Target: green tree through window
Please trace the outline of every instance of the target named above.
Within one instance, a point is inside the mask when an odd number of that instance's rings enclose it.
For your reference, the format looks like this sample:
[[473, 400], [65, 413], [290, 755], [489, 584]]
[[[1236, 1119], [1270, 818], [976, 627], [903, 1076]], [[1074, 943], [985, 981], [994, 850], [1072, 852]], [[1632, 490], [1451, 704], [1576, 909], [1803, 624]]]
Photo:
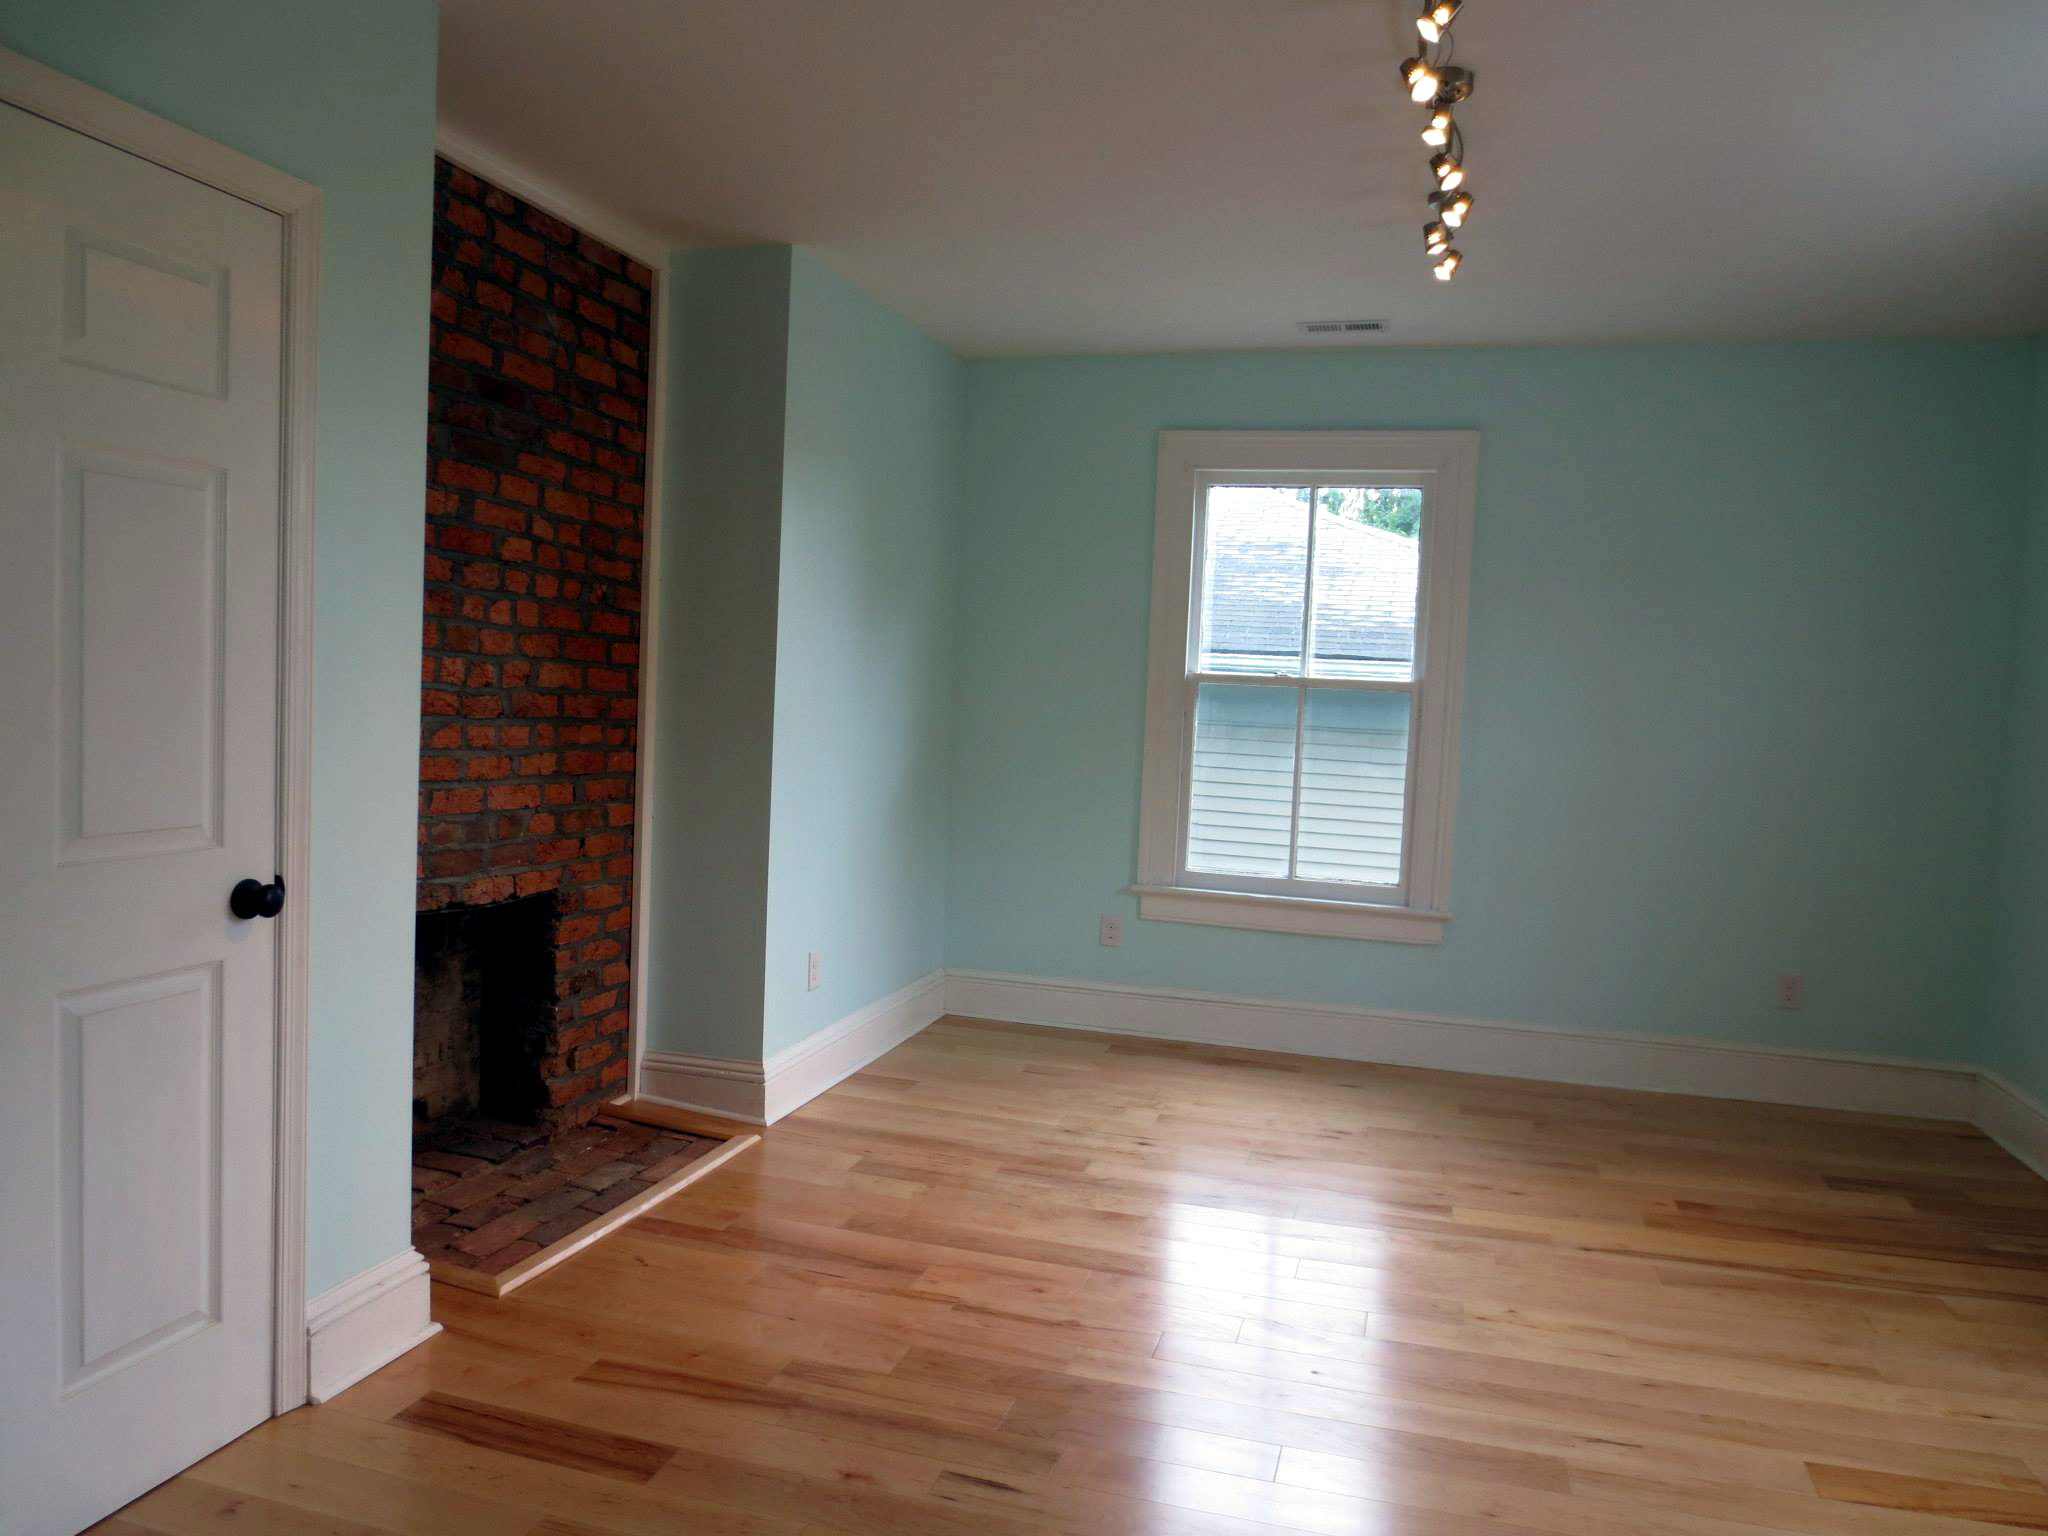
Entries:
[[1390, 487], [1326, 487], [1320, 493], [1320, 504], [1323, 511], [1352, 521], [1412, 538], [1418, 535], [1422, 509], [1422, 492], [1416, 488]]

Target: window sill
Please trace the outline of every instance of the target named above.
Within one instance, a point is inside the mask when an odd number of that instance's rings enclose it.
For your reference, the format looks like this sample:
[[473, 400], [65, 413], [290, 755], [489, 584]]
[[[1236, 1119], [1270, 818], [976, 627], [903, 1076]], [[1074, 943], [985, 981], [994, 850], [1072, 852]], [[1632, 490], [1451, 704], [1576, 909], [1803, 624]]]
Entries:
[[1309, 935], [1431, 945], [1441, 943], [1450, 914], [1403, 907], [1179, 887], [1135, 887], [1141, 919]]

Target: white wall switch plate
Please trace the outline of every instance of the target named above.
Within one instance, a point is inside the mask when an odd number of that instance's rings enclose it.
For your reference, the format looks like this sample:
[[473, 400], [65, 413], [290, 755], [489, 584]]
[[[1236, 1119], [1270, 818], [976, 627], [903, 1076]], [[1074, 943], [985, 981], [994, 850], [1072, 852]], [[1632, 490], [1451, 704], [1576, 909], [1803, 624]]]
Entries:
[[1803, 976], [1792, 973], [1782, 973], [1777, 977], [1775, 987], [1776, 1006], [1783, 1010], [1798, 1010], [1802, 1008], [1804, 999]]
[[820, 987], [822, 978], [822, 958], [820, 952], [810, 951], [807, 957], [807, 990], [815, 991]]
[[1106, 913], [1100, 916], [1099, 925], [1099, 942], [1104, 947], [1121, 947], [1123, 935], [1122, 920], [1119, 915]]

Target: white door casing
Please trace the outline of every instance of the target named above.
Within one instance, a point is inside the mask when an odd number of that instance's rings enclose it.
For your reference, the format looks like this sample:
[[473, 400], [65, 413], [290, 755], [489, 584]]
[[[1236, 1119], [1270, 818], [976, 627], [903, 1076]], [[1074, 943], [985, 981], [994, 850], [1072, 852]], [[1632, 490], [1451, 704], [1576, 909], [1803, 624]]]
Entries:
[[267, 879], [280, 868], [280, 616], [284, 493], [285, 223], [276, 213], [15, 107], [0, 106], [0, 620], [8, 662], [0, 680], [0, 1006], [0, 1472], [10, 1531], [73, 1531], [270, 1415], [276, 1392], [278, 930], [229, 916], [226, 893], [244, 875]]

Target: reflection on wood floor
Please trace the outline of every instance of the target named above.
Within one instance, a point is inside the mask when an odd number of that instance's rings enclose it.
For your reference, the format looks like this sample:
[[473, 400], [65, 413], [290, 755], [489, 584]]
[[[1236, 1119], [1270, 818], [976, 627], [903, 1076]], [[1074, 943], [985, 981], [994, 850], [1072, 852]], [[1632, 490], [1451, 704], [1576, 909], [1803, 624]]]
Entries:
[[1942, 1536], [2048, 1524], [2048, 1186], [1967, 1126], [1484, 1079], [947, 1019], [772, 1129], [761, 1145], [504, 1301], [436, 1287], [445, 1333], [333, 1402], [267, 1424], [109, 1521], [106, 1531], [576, 1536], [580, 1533], [1157, 1533], [1415, 1536], [1755, 1536], [1758, 1531]]

